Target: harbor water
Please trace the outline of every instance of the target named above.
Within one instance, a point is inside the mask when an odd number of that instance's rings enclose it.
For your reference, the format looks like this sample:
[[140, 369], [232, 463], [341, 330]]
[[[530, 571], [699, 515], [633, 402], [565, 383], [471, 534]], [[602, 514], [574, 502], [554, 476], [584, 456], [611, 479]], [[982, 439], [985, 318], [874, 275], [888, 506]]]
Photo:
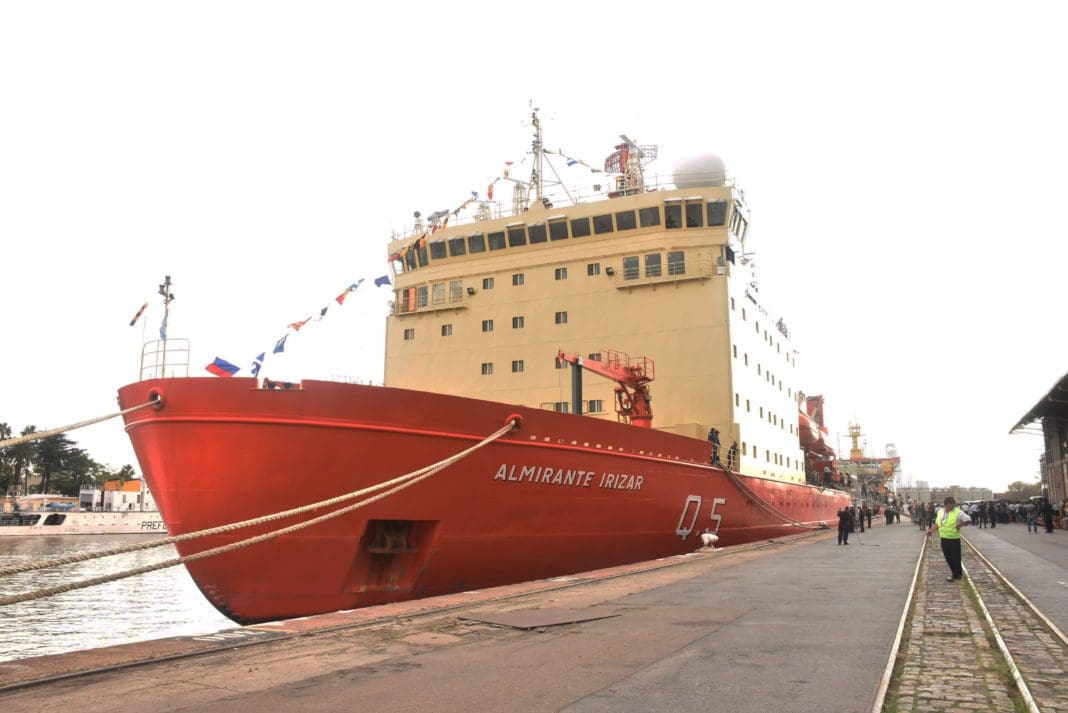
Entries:
[[[182, 565], [49, 597], [0, 607], [0, 662], [173, 636], [206, 634], [237, 625], [216, 611], [203, 597]], [[178, 556], [173, 544], [161, 547], [0, 578], [0, 595], [19, 594], [161, 562]], [[158, 538], [154, 535], [68, 535], [66, 536], [0, 537], [0, 567], [36, 562], [83, 552], [98, 551]]]

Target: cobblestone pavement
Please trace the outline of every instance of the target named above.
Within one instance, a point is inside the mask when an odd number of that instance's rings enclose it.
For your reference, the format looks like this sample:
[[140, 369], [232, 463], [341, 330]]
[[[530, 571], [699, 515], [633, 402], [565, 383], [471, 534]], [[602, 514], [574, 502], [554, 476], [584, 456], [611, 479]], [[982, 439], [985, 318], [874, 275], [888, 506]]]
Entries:
[[[906, 627], [896, 674], [884, 711], [914, 712], [951, 711], [995, 711], [999, 713], [1024, 710], [1011, 680], [1009, 671], [976, 603], [971, 598], [967, 581], [945, 581], [949, 571], [936, 540], [932, 538], [923, 561], [915, 595], [910, 626]], [[963, 563], [1023, 675], [1041, 711], [1068, 713], [1068, 651], [965, 545]]]

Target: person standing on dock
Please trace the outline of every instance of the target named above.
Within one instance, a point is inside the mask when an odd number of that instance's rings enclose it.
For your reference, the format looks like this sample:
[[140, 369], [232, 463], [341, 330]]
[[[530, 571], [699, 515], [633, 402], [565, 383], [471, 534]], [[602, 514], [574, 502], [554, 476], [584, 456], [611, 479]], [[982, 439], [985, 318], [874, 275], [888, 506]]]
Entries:
[[960, 529], [970, 523], [970, 517], [957, 507], [955, 500], [952, 496], [947, 496], [944, 501], [944, 507], [938, 510], [935, 520], [926, 534], [927, 538], [937, 530], [939, 534], [943, 553], [951, 571], [951, 576], [947, 577], [947, 581], [960, 580], [964, 574], [961, 562], [961, 540]]
[[1025, 507], [1028, 532], [1034, 534], [1038, 532], [1038, 526], [1037, 522], [1038, 510], [1033, 502], [1029, 502]]
[[852, 530], [853, 526], [853, 517], [851, 507], [847, 506], [841, 509], [838, 513], [839, 522], [838, 527], [838, 545], [849, 545], [848, 540], [849, 534]]
[[1054, 529], [1053, 526], [1053, 508], [1048, 498], [1043, 504], [1041, 509], [1044, 527], [1047, 533], [1052, 533]]
[[997, 520], [997, 514], [995, 502], [991, 501], [988, 507], [988, 515], [991, 529], [996, 528]]

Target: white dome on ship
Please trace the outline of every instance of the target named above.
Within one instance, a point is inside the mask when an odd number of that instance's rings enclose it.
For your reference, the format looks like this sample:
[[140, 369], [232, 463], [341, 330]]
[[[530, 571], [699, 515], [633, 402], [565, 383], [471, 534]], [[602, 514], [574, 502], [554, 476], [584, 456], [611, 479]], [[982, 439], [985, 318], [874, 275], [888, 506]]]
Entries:
[[710, 186], [724, 186], [726, 172], [724, 162], [720, 157], [710, 153], [688, 157], [675, 162], [673, 166], [673, 181], [678, 189]]

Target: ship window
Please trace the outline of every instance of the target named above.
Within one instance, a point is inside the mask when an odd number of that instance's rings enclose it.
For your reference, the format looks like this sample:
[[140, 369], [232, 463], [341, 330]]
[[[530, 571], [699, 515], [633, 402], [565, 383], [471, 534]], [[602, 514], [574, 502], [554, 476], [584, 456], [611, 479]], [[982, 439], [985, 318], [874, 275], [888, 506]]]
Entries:
[[481, 375], [493, 375], [493, 363], [481, 363]]
[[734, 358], [737, 358], [738, 354], [737, 347], [737, 345], [732, 345], [733, 355]]
[[736, 393], [735, 396], [735, 405], [736, 407], [740, 407], [740, 395]]
[[660, 212], [658, 206], [639, 209], [639, 216], [640, 226], [644, 228], [647, 227], [660, 226]]
[[467, 237], [469, 252], [472, 253], [480, 253], [485, 251], [485, 238], [483, 234], [474, 234]]
[[524, 371], [524, 364], [523, 360], [512, 360], [512, 373], [519, 373]]
[[555, 369], [564, 369], [568, 367], [568, 362], [558, 358], [554, 358]]
[[729, 246], [725, 246], [726, 259], [733, 264], [735, 264], [735, 251]]
[[489, 320], [482, 320], [482, 332], [493, 332], [493, 320], [491, 319]]
[[587, 265], [587, 272], [588, 276], [594, 276], [600, 274], [600, 263], [591, 263]]
[[467, 251], [466, 243], [464, 237], [456, 237], [448, 240], [449, 255], [453, 257], [465, 255]]
[[678, 204], [668, 204], [664, 206], [665, 220], [665, 227], [668, 229], [682, 228], [682, 206]]
[[450, 302], [458, 302], [463, 300], [463, 281], [455, 280], [449, 282], [449, 298]]
[[731, 310], [734, 311], [736, 310], [735, 298], [731, 297], [730, 300]]
[[524, 316], [514, 316], [512, 319], [512, 325], [513, 329], [520, 329], [524, 328]]
[[567, 222], [563, 220], [558, 221], [549, 222], [549, 234], [552, 241], [567, 239], [568, 237], [568, 231]]
[[542, 243], [547, 242], [546, 228], [544, 224], [537, 224], [528, 226], [529, 240], [531, 244]]
[[623, 211], [615, 213], [616, 223], [616, 230], [620, 231], [634, 229], [637, 227], [634, 211]]
[[415, 336], [415, 332], [414, 328], [406, 328], [404, 331], [403, 337], [405, 341], [410, 341], [414, 340]]
[[659, 253], [645, 254], [645, 277], [659, 277], [662, 273], [661, 256]]
[[595, 234], [605, 234], [613, 231], [613, 226], [612, 217], [610, 214], [593, 216], [593, 225]]
[[601, 362], [602, 360], [600, 351], [595, 353], [589, 353], [587, 359], [590, 361]]
[[560, 311], [555, 313], [555, 324], [566, 324], [568, 321], [568, 315], [566, 311]]
[[668, 275], [681, 275], [685, 274], [685, 252], [681, 251], [672, 251], [667, 253]]
[[404, 260], [408, 270], [412, 270], [416, 269], [417, 265], [416, 251], [414, 248], [410, 248], [406, 254]]
[[505, 236], [504, 232], [494, 232], [487, 235], [489, 248], [491, 251], [503, 249], [505, 248]]
[[749, 399], [747, 399], [746, 402], [746, 410], [747, 412], [751, 412], [751, 403]]
[[623, 276], [624, 280], [632, 280], [636, 279], [640, 276], [639, 267], [639, 258], [636, 256], [623, 257]]
[[554, 411], [562, 413], [569, 413], [569, 406], [568, 402], [564, 401], [554, 402]]
[[444, 239], [430, 243], [430, 257], [435, 260], [446, 258], [446, 245]]
[[743, 306], [742, 313], [742, 317], [744, 322], [747, 318], [746, 314], [746, 310]]
[[743, 355], [744, 359], [744, 363], [747, 367], [749, 363], [749, 362], [747, 353], [745, 353]]
[[726, 201], [712, 201], [707, 203], [707, 224], [711, 227], [724, 225], [726, 221], [727, 205]]
[[54, 513], [47, 515], [42, 525], [60, 525], [65, 521], [66, 515], [63, 514]]
[[441, 305], [445, 303], [445, 283], [437, 283], [432, 285], [431, 296], [431, 303], [434, 305]]
[[428, 265], [427, 249], [425, 244], [424, 244], [417, 249], [418, 262], [420, 267], [424, 267]]
[[598, 399], [596, 400], [589, 400], [587, 403], [587, 413], [604, 413], [604, 405], [603, 400]]
[[494, 277], [486, 277], [488, 278], [483, 278], [482, 283], [482, 288], [485, 290], [494, 289]]
[[508, 243], [509, 247], [517, 247], [527, 245], [526, 230], [523, 226], [510, 228], [508, 230]]
[[446, 337], [452, 335], [452, 324], [442, 324], [441, 327], [441, 336]]
[[428, 289], [425, 285], [417, 288], [416, 307], [419, 308], [427, 306], [428, 296]]
[[512, 275], [512, 282], [513, 286], [521, 286], [525, 284], [525, 277], [523, 273], [516, 273]]
[[764, 411], [763, 407], [760, 407], [759, 410], [759, 414], [761, 419], [765, 418], [764, 417]]
[[588, 236], [591, 234], [590, 223], [589, 218], [579, 218], [571, 220], [571, 234], [572, 238]]
[[704, 226], [702, 206], [697, 203], [687, 203], [685, 207], [686, 209], [686, 224], [687, 228], [700, 227]]
[[559, 281], [567, 279], [567, 267], [559, 267], [555, 269], [555, 280]]
[[758, 375], [762, 375], [762, 365], [758, 363], [757, 366]]
[[758, 449], [756, 444], [753, 444], [752, 449], [752, 454], [754, 458], [757, 457], [758, 453]]

